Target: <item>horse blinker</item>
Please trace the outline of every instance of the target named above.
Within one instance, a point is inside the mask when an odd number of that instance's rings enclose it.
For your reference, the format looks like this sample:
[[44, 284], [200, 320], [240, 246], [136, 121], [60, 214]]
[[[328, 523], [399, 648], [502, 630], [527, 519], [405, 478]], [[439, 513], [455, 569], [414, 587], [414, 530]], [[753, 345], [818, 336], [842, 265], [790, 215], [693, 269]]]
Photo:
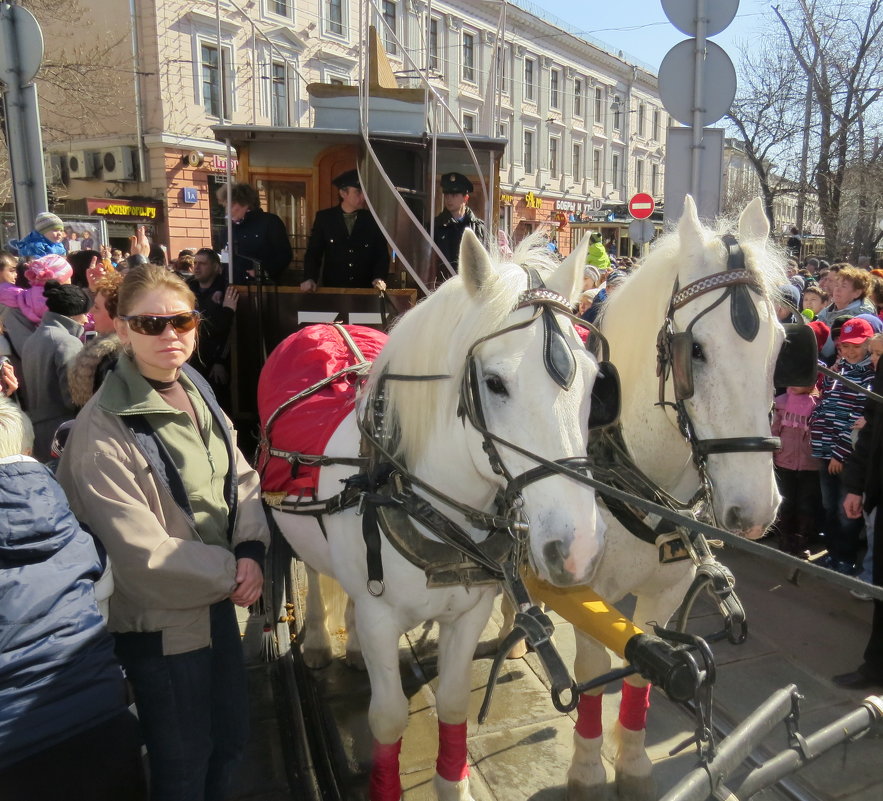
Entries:
[[814, 385], [818, 375], [818, 348], [815, 332], [806, 323], [784, 324], [786, 335], [775, 366], [774, 377], [774, 386], [779, 387], [797, 386], [804, 387]]

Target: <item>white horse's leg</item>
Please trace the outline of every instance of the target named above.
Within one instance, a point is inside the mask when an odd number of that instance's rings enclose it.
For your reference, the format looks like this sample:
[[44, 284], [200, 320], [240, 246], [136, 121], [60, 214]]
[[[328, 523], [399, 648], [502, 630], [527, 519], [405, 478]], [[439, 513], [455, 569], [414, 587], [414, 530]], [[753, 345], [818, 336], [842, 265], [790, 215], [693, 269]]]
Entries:
[[385, 605], [367, 600], [355, 604], [354, 615], [361, 642], [365, 644], [362, 651], [370, 678], [371, 694], [369, 709], [369, 726], [374, 739], [369, 795], [370, 801], [400, 801], [402, 793], [399, 769], [399, 756], [402, 738], [408, 720], [408, 702], [402, 688], [398, 654], [400, 634], [396, 629]]
[[308, 583], [307, 588], [302, 651], [305, 664], [310, 668], [315, 669], [323, 668], [331, 662], [332, 656], [331, 641], [326, 622], [326, 607], [320, 573], [305, 564]]
[[[511, 601], [508, 596], [504, 594], [501, 603], [502, 622], [499, 634], [499, 642], [501, 643], [513, 628], [515, 613], [515, 609]], [[527, 647], [526, 640], [522, 640], [515, 645], [509, 653], [507, 658], [511, 659], [522, 658], [527, 654]]]
[[347, 598], [347, 603], [345, 611], [345, 623], [347, 634], [346, 654], [345, 658], [348, 666], [357, 670], [364, 671], [366, 667], [358, 635], [358, 631], [355, 620], [355, 605], [351, 598]]
[[439, 649], [438, 653], [439, 677], [436, 701], [439, 724], [439, 747], [434, 785], [439, 801], [472, 801], [469, 785], [466, 718], [471, 690], [470, 676], [472, 660], [483, 629], [489, 619], [493, 597], [490, 592], [455, 621], [439, 623]]
[[[585, 693], [581, 696], [577, 710], [577, 721], [574, 733], [574, 754], [567, 776], [566, 801], [600, 801], [607, 796], [607, 777], [601, 754], [602, 740], [602, 687], [593, 694]], [[604, 647], [578, 630], [575, 630], [576, 656], [574, 664], [575, 681], [581, 683], [604, 673], [610, 669], [610, 655]]]

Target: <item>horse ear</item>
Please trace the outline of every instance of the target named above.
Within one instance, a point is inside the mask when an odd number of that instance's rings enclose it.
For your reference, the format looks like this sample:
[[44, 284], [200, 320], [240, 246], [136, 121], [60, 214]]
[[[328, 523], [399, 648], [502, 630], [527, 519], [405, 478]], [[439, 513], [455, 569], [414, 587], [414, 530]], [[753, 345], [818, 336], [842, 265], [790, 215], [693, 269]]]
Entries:
[[702, 226], [698, 216], [696, 205], [691, 195], [685, 195], [683, 212], [678, 224], [679, 237], [682, 244], [692, 244], [701, 245], [703, 240], [702, 233]]
[[589, 236], [584, 236], [577, 247], [561, 264], [556, 270], [545, 282], [547, 287], [570, 300], [574, 299], [582, 285], [587, 250], [589, 243]]
[[738, 226], [740, 240], [748, 240], [757, 239], [764, 240], [769, 236], [770, 224], [764, 209], [763, 201], [760, 197], [756, 197], [746, 207], [740, 216]]
[[477, 237], [471, 229], [466, 228], [460, 243], [459, 260], [459, 273], [470, 295], [475, 297], [497, 280], [497, 275], [493, 268], [489, 255]]

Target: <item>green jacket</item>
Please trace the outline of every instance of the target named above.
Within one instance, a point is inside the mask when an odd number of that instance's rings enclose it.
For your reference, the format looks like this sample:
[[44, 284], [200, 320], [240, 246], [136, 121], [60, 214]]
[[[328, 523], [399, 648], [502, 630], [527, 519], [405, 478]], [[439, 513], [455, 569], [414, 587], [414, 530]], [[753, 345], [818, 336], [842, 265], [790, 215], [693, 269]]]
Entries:
[[603, 242], [595, 242], [589, 245], [586, 263], [591, 265], [601, 270], [606, 270], [610, 268], [610, 258], [604, 246]]
[[[260, 563], [270, 538], [261, 502], [258, 476], [233, 445], [235, 471], [231, 471], [226, 438], [236, 436], [227, 418], [215, 419], [208, 406], [218, 407], [212, 399], [203, 397], [195, 382], [182, 373], [181, 382], [192, 399], [201, 430], [197, 432], [189, 416], [168, 406], [138, 372], [130, 358], [124, 355], [76, 420], [57, 471], [75, 514], [103, 542], [113, 564], [115, 591], [111, 597], [109, 627], [112, 632], [162, 632], [163, 654], [183, 653], [209, 645], [209, 606], [229, 597], [235, 586], [236, 559], [247, 555]], [[144, 420], [164, 447], [172, 466], [158, 459], [148, 446], [157, 442], [132, 430]], [[228, 428], [227, 437], [220, 429], [221, 424]]]

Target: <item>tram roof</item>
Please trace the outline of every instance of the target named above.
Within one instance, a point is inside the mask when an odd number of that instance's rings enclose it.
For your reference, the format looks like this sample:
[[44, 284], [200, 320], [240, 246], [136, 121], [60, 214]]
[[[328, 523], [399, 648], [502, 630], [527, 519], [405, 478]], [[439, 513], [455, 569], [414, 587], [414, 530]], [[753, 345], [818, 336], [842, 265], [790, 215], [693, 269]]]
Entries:
[[[282, 142], [294, 139], [306, 139], [325, 142], [334, 141], [341, 144], [357, 143], [361, 141], [361, 134], [357, 131], [339, 129], [278, 127], [262, 125], [219, 125], [211, 127], [216, 139], [222, 142], [229, 140], [231, 146], [256, 142]], [[432, 133], [425, 132], [418, 134], [395, 131], [382, 131], [374, 130], [369, 133], [369, 138], [373, 141], [393, 141], [421, 145], [429, 143], [433, 137]], [[479, 146], [483, 150], [503, 151], [508, 143], [508, 139], [474, 134], [468, 134], [468, 140], [473, 147]], [[439, 133], [435, 135], [438, 142], [446, 147], [465, 147], [464, 137], [458, 133]]]

